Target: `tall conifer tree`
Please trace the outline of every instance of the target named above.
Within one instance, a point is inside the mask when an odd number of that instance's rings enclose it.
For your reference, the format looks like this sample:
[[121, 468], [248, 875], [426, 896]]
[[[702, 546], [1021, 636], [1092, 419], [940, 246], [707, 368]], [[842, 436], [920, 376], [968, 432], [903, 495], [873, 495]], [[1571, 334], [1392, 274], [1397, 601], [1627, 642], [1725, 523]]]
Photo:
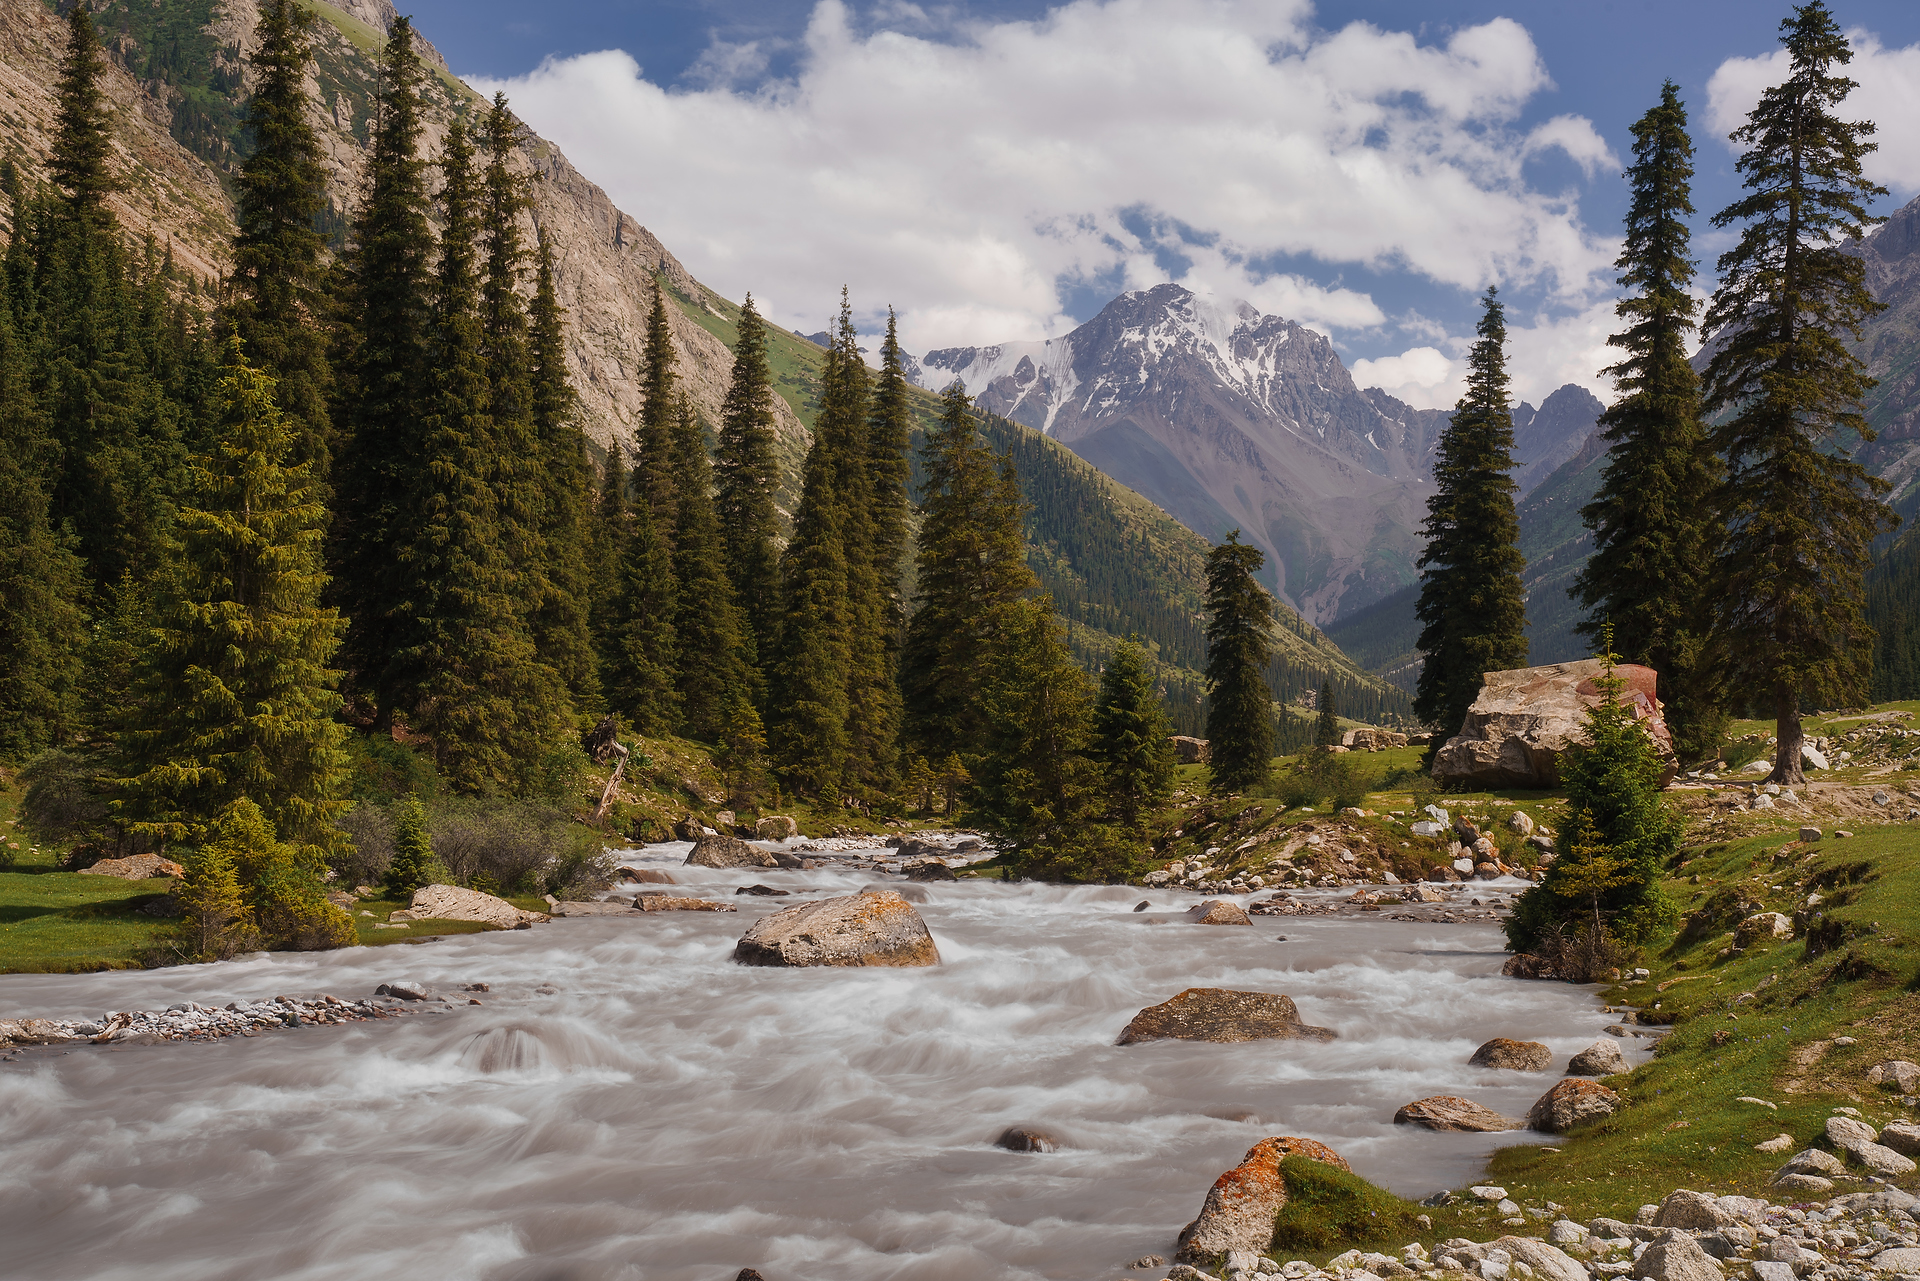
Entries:
[[118, 187], [109, 167], [112, 146], [109, 116], [99, 81], [104, 56], [88, 3], [71, 4], [68, 16], [68, 42], [60, 66], [56, 87], [55, 144], [47, 165], [54, 183], [62, 192], [71, 217], [101, 231], [116, 231], [118, 223], [106, 206], [106, 197]]
[[680, 723], [677, 681], [680, 652], [674, 625], [677, 598], [672, 549], [642, 496], [636, 492], [629, 498], [615, 598], [610, 613], [603, 681], [607, 700], [614, 709], [623, 712], [640, 733], [657, 737], [675, 732]]
[[610, 442], [592, 515], [591, 544], [593, 554], [589, 627], [596, 646], [596, 674], [611, 698], [610, 686], [620, 662], [616, 643], [617, 621], [623, 595], [624, 560], [630, 533], [629, 480], [622, 443], [616, 438]]
[[1864, 396], [1877, 384], [1842, 342], [1882, 306], [1867, 292], [1863, 259], [1850, 249], [1876, 220], [1865, 203], [1886, 191], [1863, 176], [1874, 124], [1844, 121], [1837, 111], [1857, 83], [1836, 73], [1853, 58], [1847, 38], [1823, 3], [1812, 0], [1781, 23], [1781, 41], [1789, 56], [1788, 78], [1767, 90], [1731, 139], [1747, 148], [1737, 164], [1749, 193], [1714, 216], [1718, 228], [1744, 224], [1739, 243], [1718, 260], [1722, 278], [1703, 324], [1719, 343], [1706, 372], [1708, 413], [1726, 411], [1711, 433], [1728, 471], [1718, 499], [1728, 532], [1714, 567], [1712, 593], [1728, 652], [1732, 687], [1770, 705], [1776, 720], [1775, 783], [1803, 782], [1801, 698], [1846, 700], [1863, 696], [1874, 634], [1864, 619], [1862, 582], [1872, 540], [1892, 519], [1880, 497], [1888, 487], [1836, 445], [1876, 438], [1861, 410]]
[[646, 503], [658, 533], [671, 546], [678, 500], [673, 492], [672, 439], [677, 416], [678, 375], [663, 281], [656, 277], [643, 347], [642, 407], [635, 435], [636, 455], [631, 483], [636, 501]]
[[886, 640], [896, 667], [905, 621], [905, 604], [899, 589], [910, 541], [910, 467], [907, 455], [912, 425], [910, 386], [904, 371], [902, 350], [897, 337], [897, 320], [890, 307], [886, 336], [881, 349], [881, 367], [873, 398], [867, 441], [872, 481], [872, 550], [886, 611]]
[[1150, 812], [1164, 804], [1170, 796], [1177, 767], [1171, 740], [1172, 728], [1155, 685], [1152, 662], [1143, 646], [1131, 640], [1118, 644], [1105, 665], [1093, 714], [1091, 757], [1102, 766], [1108, 807], [1115, 821], [1129, 832], [1139, 835]]
[[[727, 571], [742, 618], [743, 631], [756, 669], [769, 667], [777, 652], [780, 624], [776, 499], [780, 477], [774, 450], [773, 384], [766, 352], [765, 328], [749, 294], [742, 307], [738, 324], [731, 383], [724, 403], [714, 466], [718, 489], [714, 505], [724, 544]], [[756, 702], [765, 698], [765, 676], [754, 671]]]
[[152, 636], [141, 656], [130, 720], [117, 745], [125, 760], [120, 804], [139, 827], [172, 841], [199, 842], [231, 803], [247, 798], [260, 807], [280, 839], [320, 856], [332, 852], [343, 840], [333, 822], [346, 809], [349, 774], [331, 659], [342, 629], [338, 614], [320, 603], [325, 580], [321, 553], [326, 517], [312, 487], [311, 463], [292, 464], [293, 436], [273, 401], [271, 379], [248, 365], [239, 338], [229, 339], [215, 447], [196, 466], [193, 491], [180, 514], [180, 554], [158, 587]]
[[678, 399], [673, 447], [678, 504], [673, 564], [676, 589], [675, 637], [681, 658], [676, 675], [683, 734], [704, 743], [718, 743], [725, 737], [731, 714], [744, 698], [749, 684], [739, 619], [725, 565], [724, 549], [711, 495], [712, 475], [705, 439], [690, 399], [682, 392]]
[[457, 118], [448, 130], [441, 161], [443, 229], [435, 289], [419, 500], [420, 529], [414, 542], [402, 550], [408, 615], [417, 620], [417, 642], [397, 654], [398, 687], [406, 691], [415, 724], [431, 736], [442, 775], [459, 791], [513, 790], [562, 730], [567, 707], [557, 675], [538, 658], [521, 604], [526, 586], [514, 563], [500, 496], [502, 438], [491, 418], [476, 250], [480, 197], [465, 127]]
[[1211, 789], [1217, 794], [1243, 791], [1269, 776], [1273, 751], [1273, 696], [1264, 674], [1271, 657], [1272, 599], [1253, 577], [1265, 561], [1260, 549], [1239, 543], [1237, 528], [1209, 552], [1206, 565], [1207, 661], [1205, 673], [1208, 689], [1207, 732], [1210, 743]]
[[1417, 645], [1425, 656], [1415, 703], [1416, 715], [1450, 734], [1457, 731], [1481, 688], [1483, 672], [1523, 667], [1528, 659], [1522, 575], [1524, 559], [1517, 546], [1518, 528], [1511, 471], [1513, 434], [1506, 368], [1504, 310], [1493, 287], [1488, 288], [1469, 361], [1468, 385], [1440, 439], [1435, 467], [1436, 493], [1429, 499], [1417, 616], [1424, 625]]
[[997, 458], [979, 434], [970, 399], [958, 380], [943, 392], [941, 420], [926, 441], [923, 462], [926, 476], [917, 559], [916, 609], [908, 623], [901, 668], [907, 738], [917, 751], [937, 761], [956, 755], [964, 762], [978, 763], [987, 745], [988, 717], [980, 686], [1005, 636], [1007, 609], [1038, 584], [1027, 562], [1022, 530], [1024, 504], [1010, 460]]
[[1628, 174], [1633, 193], [1618, 281], [1629, 292], [1615, 307], [1627, 327], [1609, 340], [1627, 356], [1610, 370], [1622, 394], [1599, 420], [1610, 451], [1599, 492], [1581, 514], [1594, 536], [1594, 552], [1578, 576], [1574, 593], [1590, 612], [1577, 630], [1594, 637], [1610, 624], [1621, 656], [1658, 671], [1668, 719], [1685, 758], [1694, 759], [1718, 745], [1718, 692], [1704, 651], [1711, 618], [1706, 587], [1709, 562], [1720, 535], [1710, 502], [1718, 471], [1701, 422], [1698, 378], [1687, 357], [1696, 304], [1688, 289], [1695, 273], [1688, 226], [1693, 148], [1676, 85], [1665, 84], [1661, 101], [1634, 125], [1635, 161]]
[[578, 705], [589, 706], [598, 701], [599, 682], [589, 617], [596, 591], [587, 557], [596, 540], [589, 523], [593, 476], [585, 435], [576, 412], [577, 400], [567, 372], [563, 311], [556, 297], [552, 248], [543, 231], [537, 242], [535, 290], [530, 309], [530, 412], [538, 461], [536, 478], [543, 490], [540, 537], [545, 575], [542, 596], [533, 616], [534, 641], [544, 660], [553, 666]]
[[224, 313], [246, 344], [250, 360], [275, 380], [275, 398], [295, 440], [294, 462], [312, 462], [314, 483], [325, 485], [331, 464], [331, 428], [327, 400], [332, 376], [320, 323], [323, 239], [313, 222], [325, 205], [325, 174], [319, 142], [308, 120], [304, 81], [312, 59], [314, 17], [294, 0], [271, 0], [262, 6], [250, 63], [258, 80], [244, 122], [253, 148], [236, 176], [236, 234]]
[[336, 473], [335, 594], [350, 622], [342, 657], [359, 691], [373, 701], [378, 725], [388, 725], [402, 691], [389, 667], [397, 651], [422, 644], [407, 609], [414, 602], [397, 549], [416, 544], [420, 525], [416, 489], [426, 463], [422, 424], [430, 316], [430, 232], [424, 164], [419, 155], [422, 69], [407, 18], [394, 22], [384, 51], [364, 193], [345, 260], [343, 353], [337, 365], [335, 422], [346, 430]]

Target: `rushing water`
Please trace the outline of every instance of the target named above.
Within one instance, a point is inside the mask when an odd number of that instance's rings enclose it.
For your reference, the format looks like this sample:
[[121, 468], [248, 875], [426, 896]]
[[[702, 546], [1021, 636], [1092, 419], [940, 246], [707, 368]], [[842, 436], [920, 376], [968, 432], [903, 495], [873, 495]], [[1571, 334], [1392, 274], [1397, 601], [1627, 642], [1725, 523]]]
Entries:
[[[738, 897], [740, 911], [571, 919], [528, 930], [150, 972], [0, 978], [0, 1014], [64, 1016], [319, 991], [358, 997], [389, 978], [419, 978], [438, 990], [484, 981], [486, 1004], [443, 1015], [294, 1030], [220, 1042], [75, 1049], [0, 1065], [0, 1272], [10, 1277], [217, 1281], [266, 1278], [724, 1281], [751, 1265], [774, 1281], [977, 1281], [984, 1278], [1108, 1278], [1145, 1252], [1166, 1254], [1213, 1179], [1263, 1136], [1294, 1133], [1327, 1141], [1365, 1175], [1405, 1195], [1470, 1182], [1488, 1151], [1526, 1136], [1432, 1134], [1390, 1124], [1398, 1105], [1436, 1093], [1460, 1093], [1510, 1115], [1522, 1114], [1554, 1077], [1467, 1068], [1472, 1048], [1496, 1034], [1545, 1041], [1562, 1059], [1594, 1040], [1606, 1021], [1586, 989], [1504, 979], [1495, 926], [1412, 924], [1369, 917], [1256, 918], [1254, 929], [1193, 927], [1176, 919], [1192, 898], [1128, 889], [966, 883], [929, 885], [921, 910], [944, 956], [938, 968], [769, 970], [732, 965], [730, 948], [755, 916], [796, 900]], [[1307, 1021], [1339, 1030], [1337, 1042], [1112, 1044], [1132, 1014], [1193, 985], [1291, 994]], [[872, 879], [849, 873], [674, 869], [684, 888], [720, 896], [747, 882], [847, 893]], [[1053, 1154], [1009, 1154], [991, 1141], [1011, 1124], [1040, 1125], [1064, 1141]], [[635, 863], [678, 864], [687, 846], [651, 846]]]

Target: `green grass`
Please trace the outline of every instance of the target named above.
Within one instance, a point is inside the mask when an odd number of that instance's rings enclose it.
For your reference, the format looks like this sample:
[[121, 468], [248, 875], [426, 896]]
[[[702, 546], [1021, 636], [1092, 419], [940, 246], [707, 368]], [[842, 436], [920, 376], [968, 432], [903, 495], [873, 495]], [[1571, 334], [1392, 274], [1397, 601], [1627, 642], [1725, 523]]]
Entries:
[[0, 972], [71, 973], [134, 967], [165, 922], [134, 909], [172, 886], [167, 878], [132, 883], [118, 878], [59, 871], [55, 851], [36, 849], [15, 822], [21, 792], [9, 773], [0, 772], [0, 840], [18, 849], [10, 869], [0, 872]]

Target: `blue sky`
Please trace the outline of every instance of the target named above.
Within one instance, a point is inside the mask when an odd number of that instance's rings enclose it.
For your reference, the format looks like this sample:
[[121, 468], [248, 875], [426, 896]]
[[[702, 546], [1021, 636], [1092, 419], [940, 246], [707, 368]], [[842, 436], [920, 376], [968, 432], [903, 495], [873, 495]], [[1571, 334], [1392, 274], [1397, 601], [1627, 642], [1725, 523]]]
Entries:
[[[424, 0], [409, 6], [421, 30], [471, 82], [505, 89], [519, 111], [706, 281], [734, 297], [752, 288], [781, 323], [817, 329], [847, 282], [865, 324], [898, 307], [909, 349], [1052, 336], [1089, 317], [1118, 290], [1174, 279], [1302, 319], [1330, 333], [1359, 376], [1421, 403], [1450, 403], [1481, 286], [1498, 280], [1515, 309], [1516, 384], [1535, 397], [1570, 379], [1606, 393], [1599, 377], [1631, 124], [1672, 76], [1693, 111], [1703, 284], [1726, 237], [1705, 224], [1738, 190], [1724, 130], [1766, 82], [1784, 5], [1648, 0], [1505, 4], [1398, 0], [1082, 0], [1069, 7], [1002, 0], [953, 5], [847, 0], [557, 0], [537, 8], [501, 0]], [[1859, 76], [1883, 123], [1885, 213], [1920, 190], [1920, 146], [1900, 124], [1920, 117], [1920, 4], [1840, 3], [1835, 16], [1863, 37]], [[1238, 56], [1245, 47], [1270, 51], [1266, 68]]]

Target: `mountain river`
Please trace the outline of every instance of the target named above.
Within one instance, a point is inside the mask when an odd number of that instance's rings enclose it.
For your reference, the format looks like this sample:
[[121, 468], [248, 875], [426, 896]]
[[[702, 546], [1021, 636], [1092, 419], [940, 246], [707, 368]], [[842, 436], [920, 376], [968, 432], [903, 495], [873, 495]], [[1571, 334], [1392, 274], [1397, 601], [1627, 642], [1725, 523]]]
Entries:
[[[1452, 1092], [1519, 1116], [1557, 1076], [1474, 1069], [1465, 1060], [1497, 1034], [1546, 1042], [1563, 1063], [1609, 1023], [1588, 988], [1504, 979], [1498, 925], [1397, 922], [1369, 916], [1255, 917], [1254, 928], [1192, 926], [1178, 918], [1193, 896], [1128, 888], [961, 882], [928, 885], [921, 911], [944, 957], [938, 968], [774, 970], [733, 965], [730, 949], [754, 918], [797, 900], [731, 895], [752, 881], [813, 894], [855, 892], [872, 872], [683, 869], [684, 843], [638, 850], [629, 863], [673, 868], [681, 892], [728, 898], [740, 911], [573, 918], [521, 931], [145, 972], [0, 976], [0, 1015], [64, 1017], [327, 992], [353, 999], [402, 977], [444, 992], [486, 982], [483, 1004], [440, 1013], [192, 1043], [51, 1049], [0, 1065], [0, 1273], [20, 1281], [260, 1281], [416, 1277], [426, 1281], [729, 1281], [746, 1266], [774, 1281], [959, 1281], [1141, 1277], [1127, 1262], [1171, 1247], [1214, 1179], [1263, 1136], [1291, 1133], [1327, 1141], [1362, 1174], [1406, 1196], [1471, 1183], [1494, 1147], [1544, 1136], [1435, 1134], [1390, 1124], [1400, 1104]], [[1192, 985], [1283, 992], [1338, 1041], [1113, 1044], [1131, 1015]], [[1063, 1143], [1053, 1154], [1010, 1153], [992, 1141], [1014, 1124], [1044, 1127]]]

